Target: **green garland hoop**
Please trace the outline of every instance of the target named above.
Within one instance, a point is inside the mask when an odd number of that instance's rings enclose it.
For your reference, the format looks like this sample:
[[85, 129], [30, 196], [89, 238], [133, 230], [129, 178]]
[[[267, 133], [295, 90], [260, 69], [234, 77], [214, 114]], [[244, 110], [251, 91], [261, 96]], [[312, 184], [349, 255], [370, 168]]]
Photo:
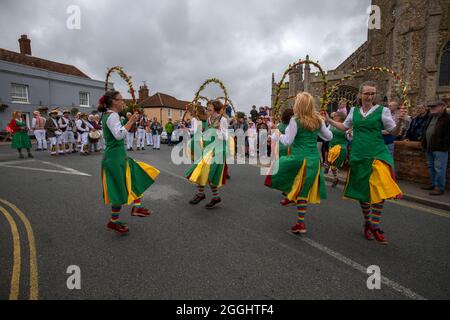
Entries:
[[[199, 89], [196, 94], [194, 99], [192, 103], [197, 104], [201, 94], [206, 88], [209, 84], [214, 83], [218, 85], [222, 89], [224, 93], [224, 97], [222, 98], [216, 98], [219, 99], [224, 99], [225, 103], [225, 105], [229, 103], [232, 104], [231, 100], [230, 100], [227, 89], [222, 81], [216, 78], [212, 78], [205, 81]], [[234, 112], [236, 113], [236, 111], [232, 105], [232, 107]]]
[[133, 113], [135, 113], [137, 108], [137, 104], [135, 95], [135, 91], [131, 80], [132, 78], [125, 73], [122, 67], [118, 66], [116, 66], [109, 69], [108, 70], [106, 75], [105, 88], [105, 93], [107, 92], [109, 88], [108, 89], [109, 80], [111, 76], [113, 73], [117, 73], [127, 84], [129, 88], [131, 96], [132, 96], [132, 107]]
[[371, 72], [378, 72], [388, 74], [394, 77], [394, 79], [398, 81], [400, 85], [401, 95], [402, 99], [402, 103], [407, 109], [409, 112], [410, 105], [410, 101], [408, 97], [408, 86], [399, 74], [393, 70], [386, 67], [375, 67], [371, 66], [373, 67], [362, 68], [354, 71], [348, 75], [339, 80], [331, 89], [328, 93], [327, 100], [331, 102], [331, 97], [345, 81], [353, 79], [358, 75], [362, 73]]
[[222, 81], [216, 78], [213, 78], [206, 80], [200, 87], [198, 91], [197, 91], [193, 100], [187, 107], [185, 113], [183, 117], [183, 122], [184, 120], [186, 115], [189, 111], [190, 106], [194, 105], [194, 109], [196, 112], [197, 103], [201, 100], [203, 100], [207, 102], [212, 101], [206, 97], [201, 95], [201, 93], [205, 90], [208, 85], [214, 83], [218, 85], [222, 90], [224, 94], [224, 96], [223, 97], [219, 97], [213, 100], [224, 100], [224, 105], [230, 104], [235, 114], [237, 114], [236, 110], [233, 103], [229, 97], [227, 89]]
[[296, 67], [300, 65], [310, 64], [316, 67], [319, 71], [323, 84], [323, 95], [321, 101], [321, 110], [325, 110], [328, 103], [328, 96], [327, 92], [328, 92], [327, 88], [328, 82], [326, 75], [323, 69], [319, 63], [310, 60], [308, 56], [305, 60], [300, 60], [294, 64], [289, 66], [289, 67], [284, 73], [277, 87], [277, 94], [275, 100], [274, 106], [274, 110], [273, 114], [277, 119], [282, 116], [279, 113], [281, 106], [288, 101], [295, 98], [297, 96], [290, 96], [286, 99], [280, 102], [281, 90], [283, 85], [286, 78], [291, 71]]

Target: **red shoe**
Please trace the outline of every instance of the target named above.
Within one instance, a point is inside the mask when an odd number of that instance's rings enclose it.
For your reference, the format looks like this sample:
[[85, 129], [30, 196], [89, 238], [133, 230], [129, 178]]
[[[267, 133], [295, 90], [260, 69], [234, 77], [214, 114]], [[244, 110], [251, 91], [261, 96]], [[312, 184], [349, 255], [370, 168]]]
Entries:
[[377, 242], [383, 245], [387, 245], [388, 243], [388, 241], [384, 235], [384, 232], [382, 230], [378, 229], [373, 229], [372, 227], [371, 231], [375, 238]]
[[374, 240], [374, 237], [372, 232], [370, 223], [366, 223], [364, 227], [364, 235], [366, 239], [366, 240], [370, 241]]
[[151, 212], [147, 209], [143, 207], [138, 208], [133, 206], [131, 213], [132, 216], [137, 217], [149, 217], [151, 214]]
[[295, 234], [306, 234], [307, 232], [305, 223], [297, 223], [296, 225], [291, 228], [291, 232]]
[[115, 231], [120, 234], [125, 234], [129, 232], [129, 228], [127, 227], [125, 223], [119, 222], [115, 223], [111, 221], [110, 221], [107, 226], [108, 230], [112, 230]]
[[280, 204], [285, 207], [291, 205], [295, 205], [295, 202], [290, 200], [286, 198], [282, 200], [281, 199]]

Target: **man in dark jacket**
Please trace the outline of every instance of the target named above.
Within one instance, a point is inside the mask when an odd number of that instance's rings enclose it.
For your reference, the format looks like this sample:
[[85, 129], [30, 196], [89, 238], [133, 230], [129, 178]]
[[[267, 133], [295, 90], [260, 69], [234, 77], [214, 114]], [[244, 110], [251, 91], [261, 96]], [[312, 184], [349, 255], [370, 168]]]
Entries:
[[448, 163], [448, 154], [450, 150], [450, 115], [446, 111], [446, 103], [442, 101], [438, 101], [429, 104], [430, 110], [430, 118], [424, 128], [422, 139], [422, 145], [427, 157], [428, 165], [431, 181], [431, 186], [422, 189], [431, 191], [430, 195], [439, 196], [444, 194], [446, 186], [446, 171]]
[[405, 140], [414, 141], [421, 141], [425, 125], [426, 125], [429, 119], [429, 110], [426, 105], [422, 104], [417, 106], [417, 115], [412, 121], [405, 137], [407, 139]]

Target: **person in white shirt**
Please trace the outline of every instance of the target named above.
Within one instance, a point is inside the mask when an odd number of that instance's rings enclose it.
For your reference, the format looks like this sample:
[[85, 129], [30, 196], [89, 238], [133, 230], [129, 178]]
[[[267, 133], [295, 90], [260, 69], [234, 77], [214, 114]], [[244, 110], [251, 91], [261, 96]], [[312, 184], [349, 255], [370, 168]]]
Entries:
[[145, 151], [146, 130], [147, 124], [145, 115], [143, 113], [140, 113], [140, 118], [138, 122], [137, 123], [137, 150], [140, 151], [140, 150]]
[[37, 141], [37, 150], [35, 151], [40, 151], [47, 150], [47, 145], [46, 134], [45, 125], [46, 119], [42, 117], [39, 111], [34, 111], [33, 113], [34, 117], [32, 120], [32, 129], [34, 132], [35, 137]]
[[298, 223], [291, 228], [291, 232], [295, 234], [304, 234], [307, 232], [305, 222], [306, 212], [309, 204], [318, 204], [327, 197], [325, 182], [322, 176], [320, 156], [317, 147], [317, 138], [318, 136], [325, 141], [330, 141], [333, 137], [332, 133], [326, 126], [324, 121], [316, 111], [314, 98], [309, 93], [304, 92], [297, 94], [293, 110], [295, 115], [290, 120], [289, 125], [285, 130], [285, 134], [282, 135], [278, 129], [272, 136], [272, 141], [278, 141], [282, 144], [290, 147], [290, 154], [284, 155], [272, 166], [271, 170], [272, 174], [267, 176], [265, 185], [271, 188], [285, 193], [288, 200], [297, 202]]
[[70, 111], [68, 110], [64, 110], [63, 113], [63, 117], [60, 118], [58, 122], [59, 129], [64, 133], [61, 135], [59, 147], [60, 145], [60, 151], [65, 150], [66, 155], [67, 154], [76, 152], [75, 146], [74, 129], [74, 123], [70, 118]]
[[76, 121], [77, 130], [81, 137], [82, 146], [81, 147], [80, 151], [80, 155], [85, 156], [89, 154], [89, 132], [93, 130], [94, 130], [93, 126], [89, 123], [87, 117], [89, 116], [85, 113], [81, 113], [80, 115], [80, 119]]
[[210, 115], [208, 119], [208, 129], [203, 133], [204, 141], [203, 157], [200, 161], [196, 161], [185, 174], [185, 177], [198, 186], [197, 193], [189, 204], [196, 205], [206, 199], [205, 190], [205, 186], [209, 185], [213, 193], [213, 197], [210, 203], [206, 205], [206, 209], [212, 209], [223, 202], [219, 194], [219, 190], [226, 182], [228, 174], [226, 162], [226, 156], [228, 133], [228, 119], [221, 114], [224, 108], [223, 104], [218, 99], [207, 103], [207, 110]]

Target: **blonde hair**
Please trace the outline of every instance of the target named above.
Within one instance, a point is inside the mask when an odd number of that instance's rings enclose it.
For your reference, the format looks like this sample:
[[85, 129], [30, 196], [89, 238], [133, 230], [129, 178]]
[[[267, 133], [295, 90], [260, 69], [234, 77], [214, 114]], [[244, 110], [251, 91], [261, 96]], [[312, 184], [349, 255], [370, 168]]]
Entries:
[[15, 119], [16, 119], [18, 114], [22, 114], [23, 113], [19, 110], [15, 111], [12, 113], [12, 118]]
[[316, 110], [315, 102], [313, 96], [306, 92], [302, 92], [297, 95], [294, 106], [293, 110], [295, 115], [296, 115], [304, 129], [311, 132], [320, 129], [322, 122], [321, 118]]

